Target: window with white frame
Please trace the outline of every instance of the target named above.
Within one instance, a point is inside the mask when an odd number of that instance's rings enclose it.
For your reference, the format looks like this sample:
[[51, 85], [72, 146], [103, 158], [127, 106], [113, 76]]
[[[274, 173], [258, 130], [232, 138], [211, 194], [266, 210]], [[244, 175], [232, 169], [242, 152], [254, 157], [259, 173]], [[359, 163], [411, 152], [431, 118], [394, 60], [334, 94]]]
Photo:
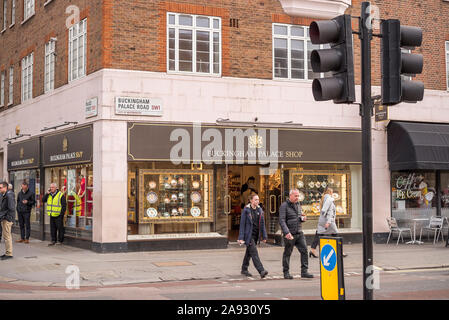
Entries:
[[0, 87], [0, 91], [1, 89], [0, 96], [0, 107], [2, 107], [4, 106], [5, 98], [5, 94], [4, 96], [5, 90], [5, 72], [3, 71], [1, 72]]
[[22, 88], [21, 92], [22, 102], [23, 102], [32, 98], [33, 80], [33, 53], [30, 54], [22, 59], [22, 83], [21, 88]]
[[7, 27], [7, 0], [3, 0], [3, 29], [4, 31]]
[[273, 78], [296, 79], [311, 80], [318, 77], [323, 77], [325, 73], [314, 73], [311, 67], [310, 57], [312, 50], [328, 47], [327, 45], [316, 45], [312, 44], [309, 35], [309, 27], [296, 25], [278, 24], [273, 24], [272, 30], [273, 34]]
[[86, 75], [86, 59], [87, 27], [87, 19], [85, 19], [72, 26], [69, 30], [69, 81], [75, 80]]
[[35, 13], [35, 0], [24, 0], [24, 20], [26, 20], [30, 17]]
[[8, 100], [8, 104], [13, 104], [13, 96], [14, 78], [14, 67], [11, 66], [9, 72], [9, 91]]
[[15, 14], [16, 4], [16, 0], [12, 0], [11, 16], [11, 25], [14, 25], [15, 23]]
[[176, 13], [167, 13], [167, 70], [174, 72], [185, 72], [205, 74], [213, 74], [217, 75], [221, 74], [221, 18], [215, 17], [182, 14]]
[[44, 93], [46, 93], [54, 89], [55, 66], [55, 41], [51, 40], [45, 44], [45, 57], [44, 80]]
[[449, 41], [446, 41], [445, 45], [446, 61], [446, 73], [447, 87], [448, 92], [449, 90]]

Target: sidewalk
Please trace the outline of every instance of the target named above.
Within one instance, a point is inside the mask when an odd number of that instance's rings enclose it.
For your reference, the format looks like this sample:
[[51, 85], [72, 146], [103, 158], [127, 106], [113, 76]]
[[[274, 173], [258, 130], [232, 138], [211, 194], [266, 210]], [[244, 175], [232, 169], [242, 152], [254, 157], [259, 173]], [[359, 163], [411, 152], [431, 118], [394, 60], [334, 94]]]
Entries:
[[[245, 249], [232, 242], [227, 249], [215, 250], [204, 250], [153, 252], [142, 252], [101, 254], [68, 246], [47, 247], [49, 242], [31, 239], [29, 244], [13, 243], [14, 258], [10, 260], [0, 261], [0, 282], [8, 282], [22, 285], [64, 287], [67, 279], [66, 267], [76, 265], [80, 271], [80, 286], [106, 286], [167, 281], [218, 279], [229, 280], [246, 279], [239, 273]], [[420, 245], [390, 244], [374, 245], [374, 264], [384, 271], [412, 269], [449, 267], [449, 250], [441, 241], [435, 245], [430, 242]], [[268, 279], [282, 278], [282, 247], [270, 245], [260, 244], [259, 253], [264, 266], [269, 272]], [[344, 272], [351, 274], [362, 274], [362, 244], [345, 245], [344, 250], [349, 256], [344, 259]], [[291, 275], [298, 277], [300, 273], [300, 255], [295, 249], [291, 258]], [[309, 271], [319, 278], [319, 259], [309, 258]], [[251, 262], [249, 271], [254, 275], [254, 279], [260, 279]], [[4, 241], [0, 245], [0, 256], [4, 251]], [[12, 236], [17, 240], [17, 235]]]

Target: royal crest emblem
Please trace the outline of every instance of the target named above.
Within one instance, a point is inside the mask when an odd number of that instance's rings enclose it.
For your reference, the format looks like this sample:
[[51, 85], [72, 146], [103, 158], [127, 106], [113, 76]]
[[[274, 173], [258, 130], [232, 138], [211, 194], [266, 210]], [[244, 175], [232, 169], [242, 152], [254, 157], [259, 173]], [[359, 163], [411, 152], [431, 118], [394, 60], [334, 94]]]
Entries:
[[256, 134], [250, 136], [248, 141], [249, 145], [249, 147], [254, 149], [258, 149], [263, 147], [263, 137]]
[[62, 146], [63, 152], [67, 152], [68, 148], [68, 141], [67, 137], [64, 137], [63, 140]]

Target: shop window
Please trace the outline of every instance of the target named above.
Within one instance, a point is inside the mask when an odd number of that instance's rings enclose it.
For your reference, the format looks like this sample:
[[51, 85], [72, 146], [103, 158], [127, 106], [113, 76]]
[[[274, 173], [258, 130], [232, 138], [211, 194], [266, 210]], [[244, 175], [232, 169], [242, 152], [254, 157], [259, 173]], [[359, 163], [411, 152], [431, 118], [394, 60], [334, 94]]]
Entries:
[[437, 198], [436, 195], [436, 176], [434, 172], [419, 172], [408, 171], [404, 172], [392, 172], [391, 182], [392, 194], [392, 211], [393, 217], [401, 219], [409, 219], [413, 215], [421, 215], [428, 217], [432, 215], [436, 215]]
[[449, 172], [443, 172], [440, 174], [441, 192], [441, 216], [449, 218]]
[[[39, 184], [40, 186], [39, 171], [37, 170], [21, 170], [23, 171], [10, 172], [10, 182], [13, 186], [13, 190], [15, 194], [17, 201], [17, 195], [21, 190], [22, 186], [22, 182], [26, 181], [29, 186], [29, 190], [35, 194], [36, 198], [35, 197], [36, 203], [32, 208], [30, 218], [31, 230], [38, 231], [40, 230], [39, 223], [40, 225], [40, 220], [39, 209], [41, 204], [39, 198]], [[16, 221], [18, 218], [17, 213], [16, 215]]]
[[46, 175], [47, 179], [45, 188], [49, 188], [50, 183], [54, 182], [58, 185], [58, 189], [66, 195], [67, 203], [65, 218], [66, 234], [77, 237], [82, 237], [87, 234], [83, 231], [91, 231], [93, 223], [93, 168], [90, 166], [64, 167], [47, 169]]

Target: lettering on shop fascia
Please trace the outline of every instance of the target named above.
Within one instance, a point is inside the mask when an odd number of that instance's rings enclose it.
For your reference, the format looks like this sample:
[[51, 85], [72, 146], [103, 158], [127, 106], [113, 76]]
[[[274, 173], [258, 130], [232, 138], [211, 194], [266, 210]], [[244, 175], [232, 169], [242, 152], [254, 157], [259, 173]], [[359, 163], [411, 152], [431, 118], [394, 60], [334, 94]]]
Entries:
[[50, 156], [50, 162], [60, 161], [65, 160], [78, 159], [83, 157], [83, 151], [78, 151], [80, 152], [75, 152], [62, 154]]
[[11, 162], [11, 167], [13, 167], [25, 165], [29, 165], [33, 164], [35, 159], [33, 158], [29, 158], [31, 159], [26, 159], [22, 160], [14, 161]]

